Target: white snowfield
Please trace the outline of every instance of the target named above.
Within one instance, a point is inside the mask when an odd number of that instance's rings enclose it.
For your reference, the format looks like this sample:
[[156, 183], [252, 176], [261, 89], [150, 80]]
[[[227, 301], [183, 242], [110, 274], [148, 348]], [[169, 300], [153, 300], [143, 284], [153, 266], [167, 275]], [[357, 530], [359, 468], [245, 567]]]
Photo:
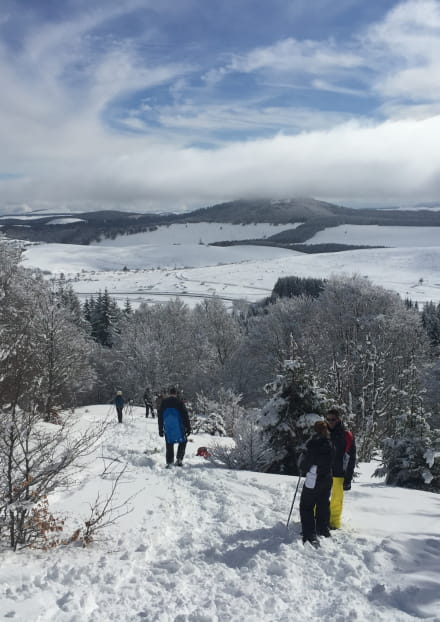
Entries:
[[[270, 294], [278, 278], [288, 276], [324, 278], [344, 274], [357, 274], [367, 277], [374, 283], [417, 301], [440, 301], [440, 247], [400, 249], [363, 250], [307, 255], [276, 248], [248, 246], [225, 248], [200, 246], [181, 247], [174, 257], [171, 249], [154, 249], [138, 252], [131, 248], [100, 249], [96, 247], [52, 244], [33, 246], [27, 250], [25, 265], [37, 267], [50, 272], [54, 276], [64, 273], [78, 293], [89, 296], [107, 288], [114, 297], [123, 300], [129, 298], [133, 301], [159, 302], [175, 296], [183, 296], [190, 305], [205, 296], [216, 296], [231, 300], [256, 301]], [[139, 268], [151, 264], [156, 267]], [[218, 264], [220, 253], [222, 261]]]
[[147, 244], [157, 246], [175, 244], [209, 244], [214, 242], [244, 240], [250, 240], [260, 238], [267, 238], [283, 231], [297, 228], [300, 223], [292, 223], [280, 225], [275, 225], [271, 223], [234, 224], [230, 223], [184, 223], [160, 226], [153, 230], [135, 234], [119, 236], [114, 239], [102, 239], [94, 244], [107, 247], [143, 245]]
[[383, 226], [373, 225], [341, 225], [333, 228], [328, 228], [320, 231], [307, 241], [307, 244], [313, 244], [330, 243], [377, 246], [398, 247], [415, 247], [438, 246], [440, 243], [440, 227]]
[[199, 446], [212, 444], [214, 437], [192, 436], [182, 468], [164, 469], [164, 440], [158, 437], [156, 420], [144, 418], [144, 408], [133, 408], [131, 413], [125, 413], [122, 425], [117, 424], [113, 406], [92, 406], [75, 410], [79, 427], [87, 427], [109, 415], [114, 421], [73, 486], [51, 497], [51, 508], [66, 516], [66, 534], [89, 515], [89, 507], [99, 492], [103, 500], [119, 470], [128, 466], [117, 492], [117, 504], [132, 497], [125, 506], [132, 512], [106, 528], [100, 539], [85, 549], [77, 546], [61, 547], [50, 551], [26, 550], [16, 553], [2, 551], [0, 569], [0, 620], [19, 622], [213, 622], [405, 622], [420, 620], [440, 621], [440, 572], [439, 495], [418, 491], [387, 487], [379, 480], [370, 478], [375, 465], [362, 464], [351, 491], [346, 493], [343, 528], [322, 541], [319, 551], [301, 543], [297, 498], [288, 531], [286, 522], [298, 478], [222, 469], [195, 455]]

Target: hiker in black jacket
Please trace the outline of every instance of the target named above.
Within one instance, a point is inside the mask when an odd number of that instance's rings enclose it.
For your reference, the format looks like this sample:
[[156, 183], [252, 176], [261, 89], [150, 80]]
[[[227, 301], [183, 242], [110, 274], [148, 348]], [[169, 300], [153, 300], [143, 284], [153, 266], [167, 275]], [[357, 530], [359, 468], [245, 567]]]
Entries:
[[330, 537], [329, 526], [330, 511], [329, 504], [330, 495], [332, 484], [332, 466], [334, 454], [326, 421], [317, 421], [314, 426], [315, 434], [308, 442], [306, 446], [306, 452], [301, 462], [301, 470], [305, 478], [300, 501], [300, 515], [302, 526], [302, 532], [303, 542], [309, 542], [314, 546], [318, 546], [317, 534], [326, 537]]
[[332, 492], [330, 502], [330, 529], [338, 529], [341, 525], [344, 496], [344, 491], [350, 491], [356, 459], [356, 449], [355, 440], [352, 433], [346, 429], [342, 421], [340, 412], [337, 408], [333, 408], [328, 411], [326, 419], [330, 432], [330, 436], [334, 451]]
[[170, 388], [168, 397], [163, 398], [160, 405], [158, 413], [159, 436], [165, 436], [166, 446], [166, 457], [167, 469], [173, 464], [174, 458], [174, 443], [178, 443], [176, 462], [176, 466], [182, 466], [187, 442], [187, 438], [191, 432], [191, 426], [187, 409], [183, 401], [177, 397], [177, 388]]
[[148, 418], [150, 411], [151, 413], [152, 418], [154, 418], [153, 399], [153, 398], [150, 387], [147, 386], [144, 392], [143, 397], [144, 402], [146, 410], [146, 412], [145, 417]]

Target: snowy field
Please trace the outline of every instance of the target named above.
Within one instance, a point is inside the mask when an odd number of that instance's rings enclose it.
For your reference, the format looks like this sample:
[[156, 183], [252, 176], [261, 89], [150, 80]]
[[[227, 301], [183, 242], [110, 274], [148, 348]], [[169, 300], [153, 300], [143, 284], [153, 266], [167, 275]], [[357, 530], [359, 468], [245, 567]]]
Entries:
[[158, 437], [156, 420], [144, 419], [144, 409], [134, 407], [119, 426], [112, 406], [92, 406], [74, 411], [80, 426], [86, 427], [109, 416], [112, 422], [101, 443], [90, 457], [76, 484], [52, 497], [50, 506], [66, 517], [65, 535], [87, 517], [98, 492], [103, 500], [119, 470], [128, 466], [118, 490], [118, 503], [131, 499], [126, 506], [131, 512], [106, 529], [100, 539], [85, 549], [73, 546], [46, 551], [1, 552], [0, 577], [0, 620], [19, 622], [286, 622], [405, 622], [417, 620], [440, 621], [440, 495], [390, 487], [370, 477], [375, 465], [361, 464], [352, 491], [346, 493], [343, 528], [322, 541], [319, 551], [301, 543], [297, 499], [288, 531], [286, 522], [298, 478], [222, 469], [195, 455], [199, 445], [211, 445], [213, 437], [193, 436], [188, 446], [184, 468], [164, 469], [164, 442]]
[[310, 244], [333, 243], [341, 244], [364, 245], [376, 245], [396, 248], [409, 247], [425, 247], [440, 246], [440, 227], [419, 227], [364, 225], [342, 225], [335, 227], [326, 229], [317, 233], [305, 243]]
[[64, 272], [81, 298], [95, 294], [107, 288], [114, 297], [121, 300], [130, 299], [134, 306], [142, 301], [157, 303], [175, 296], [183, 297], [188, 304], [193, 305], [202, 298], [216, 295], [227, 301], [244, 299], [253, 302], [269, 295], [278, 277], [291, 276], [325, 278], [340, 274], [358, 274], [369, 278], [372, 282], [419, 302], [432, 301], [440, 302], [440, 246], [395, 248], [349, 251], [308, 255], [277, 248], [248, 246], [218, 247], [194, 244], [129, 245], [125, 237], [117, 238], [119, 244], [113, 247], [42, 244], [30, 246], [25, 254], [25, 265], [39, 267], [54, 277]]
[[277, 225], [269, 223], [259, 223], [235, 225], [230, 223], [185, 223], [159, 227], [153, 231], [148, 231], [129, 235], [119, 236], [115, 239], [103, 239], [97, 243], [101, 246], [129, 246], [150, 244], [154, 246], [206, 244], [223, 241], [245, 240], [267, 238], [280, 232], [298, 227], [300, 223]]

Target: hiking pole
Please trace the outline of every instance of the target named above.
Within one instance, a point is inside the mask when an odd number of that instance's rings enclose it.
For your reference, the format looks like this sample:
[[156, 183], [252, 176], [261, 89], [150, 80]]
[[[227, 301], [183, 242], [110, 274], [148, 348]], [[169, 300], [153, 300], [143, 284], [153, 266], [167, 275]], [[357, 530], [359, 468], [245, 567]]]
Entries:
[[298, 491], [301, 478], [301, 474], [298, 478], [298, 480], [294, 495], [290, 510], [286, 526], [286, 528], [288, 528], [290, 520], [294, 505], [297, 494]]

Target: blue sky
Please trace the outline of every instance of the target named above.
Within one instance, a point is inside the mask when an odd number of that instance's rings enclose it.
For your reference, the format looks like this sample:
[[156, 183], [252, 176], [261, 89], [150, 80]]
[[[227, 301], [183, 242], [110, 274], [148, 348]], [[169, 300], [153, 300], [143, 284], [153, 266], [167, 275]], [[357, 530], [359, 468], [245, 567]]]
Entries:
[[312, 196], [349, 205], [385, 205], [437, 200], [439, 191], [440, 69], [440, 2], [436, 0], [338, 0], [221, 0], [128, 0], [123, 3], [113, 0], [14, 0], [2, 0], [0, 11], [0, 135], [3, 147], [0, 157], [1, 211], [41, 207], [118, 208], [140, 210], [185, 209], [240, 197], [265, 196], [269, 197]]

